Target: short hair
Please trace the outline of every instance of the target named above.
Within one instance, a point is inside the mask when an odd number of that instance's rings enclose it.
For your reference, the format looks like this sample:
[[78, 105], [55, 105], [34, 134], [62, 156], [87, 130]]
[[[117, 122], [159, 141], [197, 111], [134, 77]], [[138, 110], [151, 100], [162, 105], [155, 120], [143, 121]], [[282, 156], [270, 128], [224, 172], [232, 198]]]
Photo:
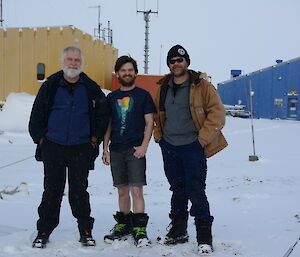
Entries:
[[81, 67], [83, 64], [83, 57], [81, 49], [75, 46], [69, 46], [65, 48], [64, 48], [61, 55], [61, 62], [63, 65], [66, 57], [67, 52], [71, 51], [75, 52], [79, 52], [81, 61]]
[[115, 65], [115, 72], [118, 72], [124, 64], [129, 63], [131, 63], [133, 65], [136, 75], [138, 72], [137, 64], [136, 62], [132, 57], [124, 55], [124, 56], [119, 57], [116, 62]]

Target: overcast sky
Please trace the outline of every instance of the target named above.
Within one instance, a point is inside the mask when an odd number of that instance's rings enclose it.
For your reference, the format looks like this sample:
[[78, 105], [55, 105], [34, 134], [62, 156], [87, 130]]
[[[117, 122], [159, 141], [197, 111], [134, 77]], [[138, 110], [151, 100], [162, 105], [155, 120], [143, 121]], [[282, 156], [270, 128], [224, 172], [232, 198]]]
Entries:
[[[274, 64], [276, 59], [289, 60], [300, 56], [300, 35], [299, 31], [300, 19], [300, 0], [188, 0], [184, 1], [174, 0], [159, 0], [158, 15], [152, 14], [150, 24], [150, 53], [149, 74], [167, 73], [168, 69], [166, 65], [166, 55], [170, 47], [177, 43], [182, 45], [188, 50], [191, 60], [191, 69], [205, 71], [212, 76], [214, 85], [230, 78], [230, 69], [241, 69], [243, 74], [251, 72]], [[119, 55], [129, 54], [138, 61], [140, 73], [144, 72], [144, 28], [145, 24], [142, 14], [136, 14], [136, 0], [3, 0], [4, 27], [52, 26], [57, 25], [72, 25], [90, 34], [94, 34], [93, 28], [97, 26], [98, 10], [88, 7], [101, 4], [101, 21], [106, 28], [109, 19], [113, 30], [114, 46], [119, 49]], [[146, 10], [157, 11], [156, 0], [138, 0], [138, 10], [144, 10], [144, 2]]]

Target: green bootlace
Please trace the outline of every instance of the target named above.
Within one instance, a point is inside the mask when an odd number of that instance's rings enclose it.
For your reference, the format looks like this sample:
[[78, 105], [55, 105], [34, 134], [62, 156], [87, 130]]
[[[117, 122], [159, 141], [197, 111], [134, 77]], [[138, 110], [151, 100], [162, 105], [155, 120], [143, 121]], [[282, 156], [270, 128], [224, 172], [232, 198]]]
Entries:
[[136, 237], [142, 235], [146, 235], [146, 227], [134, 227], [133, 230], [135, 234]]
[[125, 228], [126, 224], [119, 224], [119, 223], [115, 225], [113, 229], [114, 232], [119, 232], [123, 230]]

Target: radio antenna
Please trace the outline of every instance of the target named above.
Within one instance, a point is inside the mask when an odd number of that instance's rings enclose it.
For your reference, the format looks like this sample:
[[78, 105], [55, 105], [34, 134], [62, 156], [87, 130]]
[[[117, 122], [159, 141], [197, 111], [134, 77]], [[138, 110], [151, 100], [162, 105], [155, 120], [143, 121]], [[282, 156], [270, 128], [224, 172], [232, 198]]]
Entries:
[[144, 55], [144, 73], [147, 74], [148, 74], [149, 70], [149, 33], [150, 19], [150, 15], [153, 14], [157, 14], [158, 16], [158, 0], [157, 1], [157, 6], [156, 11], [152, 11], [151, 9], [147, 10], [146, 11], [145, 0], [144, 3], [144, 10], [138, 10], [138, 5], [137, 0], [136, 3], [136, 12], [138, 13], [142, 13], [144, 17], [145, 25], [145, 36]]

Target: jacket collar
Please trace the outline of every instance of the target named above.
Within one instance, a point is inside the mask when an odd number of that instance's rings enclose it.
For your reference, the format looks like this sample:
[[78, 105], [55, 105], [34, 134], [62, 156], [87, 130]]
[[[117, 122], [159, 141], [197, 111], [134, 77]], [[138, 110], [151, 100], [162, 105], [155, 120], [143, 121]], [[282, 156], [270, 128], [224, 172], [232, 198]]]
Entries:
[[[188, 70], [189, 75], [191, 80], [191, 83], [197, 85], [195, 86], [199, 86], [200, 82], [203, 78], [204, 77], [200, 75], [203, 73], [199, 72], [201, 71], [197, 72], [193, 70]], [[167, 84], [170, 79], [172, 78], [172, 74], [170, 73], [168, 74], [167, 74], [156, 83], [159, 85], [163, 85]]]

